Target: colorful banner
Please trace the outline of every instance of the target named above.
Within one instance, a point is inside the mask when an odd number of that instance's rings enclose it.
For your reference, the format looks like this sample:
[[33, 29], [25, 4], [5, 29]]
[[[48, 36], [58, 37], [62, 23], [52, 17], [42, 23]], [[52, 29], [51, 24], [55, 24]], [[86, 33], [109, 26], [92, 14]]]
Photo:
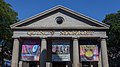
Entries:
[[80, 45], [80, 53], [81, 61], [98, 61], [99, 54], [98, 51], [98, 46], [96, 45]]
[[39, 43], [34, 44], [36, 43], [34, 42], [35, 43], [28, 44], [24, 44], [22, 45], [22, 49], [21, 60], [26, 61], [39, 61], [40, 59], [40, 47]]
[[61, 41], [55, 40], [53, 41], [52, 42], [52, 61], [70, 61], [70, 42], [68, 41], [63, 41], [65, 40]]

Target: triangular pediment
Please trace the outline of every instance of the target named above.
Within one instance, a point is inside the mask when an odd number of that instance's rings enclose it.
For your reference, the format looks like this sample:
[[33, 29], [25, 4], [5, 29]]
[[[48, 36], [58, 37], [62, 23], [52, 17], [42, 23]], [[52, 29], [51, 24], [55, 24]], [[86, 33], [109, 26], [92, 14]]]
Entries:
[[[36, 15], [32, 17], [31, 17], [19, 22], [12, 25], [11, 26], [12, 29], [108, 29], [109, 27], [109, 25], [107, 25], [101, 22], [98, 22], [98, 21], [84, 15], [76, 12], [67, 8], [66, 8], [62, 6], [59, 6], [55, 7], [46, 11]], [[56, 18], [58, 17], [62, 17], [63, 19], [63, 23], [59, 24], [56, 22]]]

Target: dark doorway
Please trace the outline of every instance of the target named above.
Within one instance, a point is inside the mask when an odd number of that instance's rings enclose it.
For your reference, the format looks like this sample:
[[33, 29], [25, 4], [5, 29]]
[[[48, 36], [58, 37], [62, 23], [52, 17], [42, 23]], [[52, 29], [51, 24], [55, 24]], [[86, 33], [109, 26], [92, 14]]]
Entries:
[[38, 67], [40, 62], [38, 61], [23, 61], [22, 67]]
[[36, 61], [32, 62], [29, 62], [29, 67], [37, 67], [38, 63], [39, 62], [34, 62]]
[[88, 62], [82, 62], [82, 67], [90, 67], [90, 63]]
[[53, 62], [52, 65], [52, 67], [66, 67], [66, 62]]
[[98, 67], [98, 62], [82, 62], [82, 67]]

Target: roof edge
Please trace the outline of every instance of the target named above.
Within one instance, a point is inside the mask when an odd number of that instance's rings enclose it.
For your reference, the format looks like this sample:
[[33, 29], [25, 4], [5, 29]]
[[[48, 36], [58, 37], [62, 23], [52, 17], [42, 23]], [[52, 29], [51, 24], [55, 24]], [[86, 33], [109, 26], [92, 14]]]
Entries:
[[44, 15], [45, 14], [49, 13], [50, 12], [54, 11], [58, 9], [61, 9], [71, 13], [75, 15], [83, 18], [97, 24], [102, 26], [106, 28], [109, 28], [110, 26], [102, 22], [97, 20], [85, 15], [80, 13], [68, 8], [61, 5], [57, 5], [59, 6], [56, 6], [47, 10], [32, 16], [18, 22], [11, 25], [9, 26], [13, 29], [17, 26], [25, 23], [32, 20]]

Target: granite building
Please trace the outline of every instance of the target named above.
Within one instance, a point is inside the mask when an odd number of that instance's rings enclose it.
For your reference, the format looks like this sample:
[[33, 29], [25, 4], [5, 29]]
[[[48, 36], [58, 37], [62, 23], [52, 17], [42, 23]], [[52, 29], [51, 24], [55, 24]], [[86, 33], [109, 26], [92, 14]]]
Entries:
[[14, 39], [13, 46], [12, 63], [12, 67], [109, 67], [107, 53], [106, 40], [107, 36], [106, 34], [106, 30], [109, 29], [109, 25], [105, 24], [94, 19], [72, 10], [62, 6], [57, 6], [53, 8], [36, 15], [21, 21], [10, 26], [13, 31], [13, 35], [12, 38]]

